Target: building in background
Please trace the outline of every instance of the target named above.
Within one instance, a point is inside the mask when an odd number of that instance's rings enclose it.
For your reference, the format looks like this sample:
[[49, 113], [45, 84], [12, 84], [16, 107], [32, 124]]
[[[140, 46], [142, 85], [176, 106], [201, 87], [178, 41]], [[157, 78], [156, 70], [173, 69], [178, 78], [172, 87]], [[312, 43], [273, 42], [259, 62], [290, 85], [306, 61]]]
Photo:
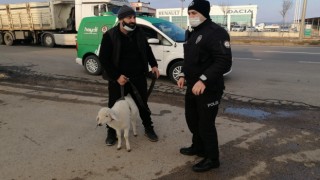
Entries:
[[[304, 33], [305, 37], [320, 37], [320, 17], [314, 17], [310, 18], [306, 18], [305, 21], [305, 31]], [[301, 21], [301, 19], [297, 21], [300, 23]], [[300, 29], [300, 26], [297, 26], [298, 29]]]
[[[216, 23], [224, 27], [229, 30], [235, 25], [246, 26], [255, 26], [256, 24], [257, 11], [258, 7], [257, 5], [232, 6], [224, 6], [212, 5], [210, 13], [211, 19]], [[156, 17], [164, 19], [172, 22], [176, 24], [185, 29], [189, 28], [189, 23], [188, 19], [187, 8], [170, 8], [166, 9], [156, 9]]]
[[[228, 30], [231, 31], [231, 30], [236, 31], [237, 27], [245, 28], [245, 31], [273, 32], [285, 32], [281, 30], [281, 29], [279, 24], [266, 24], [264, 23], [256, 24], [258, 9], [258, 5], [227, 6], [229, 5], [212, 5], [210, 13], [211, 19], [216, 23]], [[139, 0], [136, 2], [131, 2], [131, 6], [135, 9], [137, 13], [142, 15], [153, 16], [167, 20], [176, 24], [186, 30], [190, 25], [188, 20], [187, 7], [183, 8], [183, 0], [180, 8], [157, 9], [150, 7], [149, 1], [148, 3], [142, 2]], [[307, 36], [315, 36], [320, 37], [320, 32], [319, 17], [306, 19], [306, 32], [312, 31], [306, 35]], [[300, 24], [299, 13], [300, 15], [300, 9], [296, 4], [294, 22], [292, 23], [288, 23], [286, 27], [289, 32], [298, 32]], [[296, 0], [299, 1], [299, 5], [301, 0]]]

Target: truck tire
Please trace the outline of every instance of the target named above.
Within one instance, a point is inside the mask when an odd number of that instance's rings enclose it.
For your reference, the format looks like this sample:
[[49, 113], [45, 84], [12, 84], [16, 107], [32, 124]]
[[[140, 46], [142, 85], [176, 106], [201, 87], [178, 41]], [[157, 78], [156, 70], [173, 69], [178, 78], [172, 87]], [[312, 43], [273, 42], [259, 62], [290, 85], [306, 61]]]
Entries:
[[43, 37], [42, 42], [45, 47], [47, 47], [51, 48], [55, 46], [55, 42], [54, 37], [52, 34], [46, 33]]
[[3, 39], [4, 37], [4, 43], [8, 46], [12, 46], [14, 42], [12, 34], [8, 32], [5, 33]]
[[3, 35], [4, 34], [0, 33], [0, 45], [4, 44], [4, 40]]
[[179, 61], [177, 62], [176, 62], [171, 66], [169, 70], [168, 75], [171, 81], [175, 83], [178, 81], [179, 77], [179, 75], [181, 72], [183, 64], [183, 61]]
[[97, 56], [93, 55], [89, 55], [91, 56], [86, 57], [84, 61], [84, 67], [87, 72], [92, 75], [97, 75], [101, 74], [102, 70], [102, 68], [99, 60]]

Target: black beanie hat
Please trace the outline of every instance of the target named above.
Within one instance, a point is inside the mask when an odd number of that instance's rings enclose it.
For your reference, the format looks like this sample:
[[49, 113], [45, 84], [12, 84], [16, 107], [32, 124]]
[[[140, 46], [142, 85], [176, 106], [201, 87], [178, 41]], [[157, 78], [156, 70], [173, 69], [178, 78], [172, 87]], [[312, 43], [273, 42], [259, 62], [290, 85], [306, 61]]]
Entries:
[[206, 0], [194, 0], [189, 4], [188, 11], [191, 10], [195, 10], [200, 13], [205, 17], [209, 19], [210, 19], [210, 15], [209, 15], [211, 7], [210, 6], [210, 2], [209, 2]]
[[118, 19], [122, 19], [128, 16], [133, 15], [135, 16], [136, 14], [134, 10], [130, 7], [126, 5], [124, 5], [119, 9], [118, 14]]

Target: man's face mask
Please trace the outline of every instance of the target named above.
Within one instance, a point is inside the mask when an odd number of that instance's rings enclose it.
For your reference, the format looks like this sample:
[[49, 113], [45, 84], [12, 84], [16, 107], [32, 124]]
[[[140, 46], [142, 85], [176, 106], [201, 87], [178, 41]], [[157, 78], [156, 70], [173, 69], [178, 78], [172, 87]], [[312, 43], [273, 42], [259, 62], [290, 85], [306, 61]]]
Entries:
[[123, 21], [122, 24], [122, 25], [126, 31], [131, 31], [135, 30], [136, 26], [136, 23], [130, 22], [132, 23], [127, 23]]
[[201, 22], [200, 17], [196, 16], [194, 17], [190, 17], [189, 20], [191, 27], [197, 27], [200, 23], [201, 25]]

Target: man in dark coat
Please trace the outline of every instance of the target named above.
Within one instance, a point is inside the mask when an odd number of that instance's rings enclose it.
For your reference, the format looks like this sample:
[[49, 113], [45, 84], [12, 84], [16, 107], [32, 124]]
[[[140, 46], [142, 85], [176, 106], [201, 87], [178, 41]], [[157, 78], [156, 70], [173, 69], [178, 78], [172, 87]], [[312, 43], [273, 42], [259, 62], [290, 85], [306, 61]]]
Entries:
[[207, 171], [220, 166], [218, 140], [215, 121], [218, 112], [218, 108], [224, 89], [224, 83], [223, 74], [230, 70], [232, 62], [232, 57], [229, 34], [221, 27], [211, 21], [209, 13], [211, 8], [209, 2], [205, 0], [193, 0], [188, 8], [189, 20], [191, 26], [193, 30], [188, 35], [187, 41], [184, 45], [184, 62], [181, 75], [177, 83], [181, 89], [186, 81], [187, 88], [185, 98], [185, 115], [188, 126], [192, 134], [192, 146], [180, 149], [180, 153], [186, 155], [197, 155], [205, 158], [191, 168], [197, 172]]
[[[158, 79], [159, 75], [158, 64], [144, 34], [140, 28], [136, 26], [136, 16], [135, 12], [131, 7], [124, 5], [119, 10], [118, 14], [119, 24], [106, 32], [103, 36], [100, 48], [99, 59], [104, 71], [103, 74], [104, 78], [108, 80], [109, 99], [108, 103], [109, 109], [113, 106], [117, 100], [121, 98], [121, 86], [124, 86], [124, 95], [130, 93], [138, 107], [141, 119], [145, 128], [145, 134], [150, 141], [158, 141], [158, 137], [153, 129], [151, 117], [151, 113], [147, 104], [147, 82], [146, 75], [149, 70], [149, 64], [151, 67], [153, 72]], [[108, 131], [106, 141], [106, 145], [114, 145], [117, 139], [115, 130], [108, 126]], [[135, 86], [141, 98], [137, 97], [133, 91], [132, 87], [129, 83], [128, 80]]]

